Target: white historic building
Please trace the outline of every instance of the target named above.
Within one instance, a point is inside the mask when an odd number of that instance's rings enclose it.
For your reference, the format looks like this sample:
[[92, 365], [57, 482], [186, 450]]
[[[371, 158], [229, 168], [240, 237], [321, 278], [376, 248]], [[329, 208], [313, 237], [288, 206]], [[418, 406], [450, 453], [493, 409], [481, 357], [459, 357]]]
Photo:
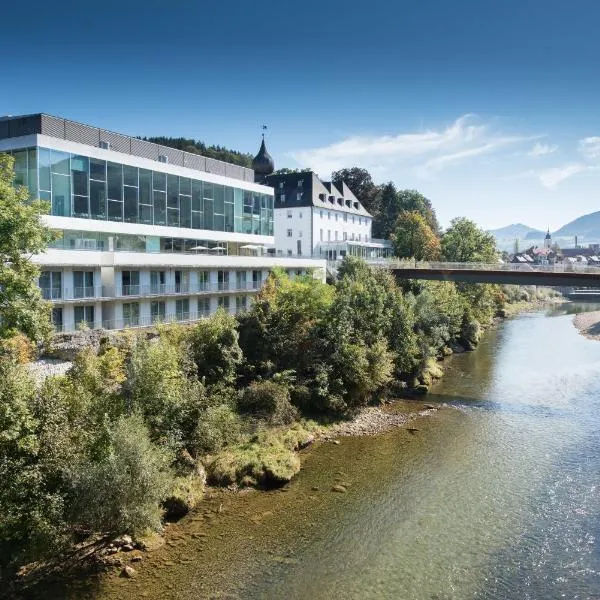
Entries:
[[45, 297], [53, 303], [53, 320], [57, 330], [71, 331], [83, 323], [90, 327], [115, 329], [173, 320], [192, 321], [214, 312], [220, 305], [233, 314], [246, 309], [273, 267], [283, 267], [293, 274], [311, 271], [324, 278], [325, 260], [267, 255], [264, 249], [274, 245], [274, 189], [256, 182], [253, 170], [48, 115], [40, 114], [0, 118], [0, 152], [8, 152], [15, 157], [16, 183], [28, 187], [32, 195], [50, 203], [50, 214], [41, 218], [62, 236], [44, 253], [34, 258], [42, 270], [39, 284]]
[[273, 186], [275, 192], [274, 215], [275, 249], [279, 256], [315, 257], [338, 260], [347, 255], [354, 255], [366, 258], [379, 258], [387, 255], [390, 250], [389, 244], [371, 238], [372, 216], [344, 183], [339, 190], [330, 182], [322, 182], [313, 171], [271, 175], [266, 178], [267, 183]]

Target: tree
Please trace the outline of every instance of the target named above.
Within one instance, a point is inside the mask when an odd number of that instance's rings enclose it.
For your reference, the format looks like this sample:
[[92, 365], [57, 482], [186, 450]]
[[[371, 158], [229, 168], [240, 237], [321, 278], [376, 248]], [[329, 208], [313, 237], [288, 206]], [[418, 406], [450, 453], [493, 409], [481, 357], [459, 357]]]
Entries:
[[351, 191], [367, 210], [375, 217], [379, 211], [378, 203], [379, 187], [375, 185], [369, 172], [365, 169], [357, 167], [349, 168], [345, 168], [338, 171], [334, 171], [331, 176], [333, 184], [340, 189], [342, 182], [346, 184]]
[[415, 211], [422, 215], [434, 234], [439, 235], [440, 230], [435, 211], [432, 206], [431, 201], [418, 191], [414, 190], [399, 190], [397, 204], [400, 211]]
[[480, 229], [474, 222], [463, 217], [452, 219], [450, 228], [444, 234], [441, 241], [442, 253], [444, 260], [452, 262], [471, 262], [496, 263], [498, 255], [494, 236]]
[[440, 253], [440, 242], [426, 221], [422, 214], [416, 211], [404, 212], [399, 215], [392, 238], [396, 255], [403, 258], [414, 258], [417, 260], [434, 260], [438, 258]]
[[380, 186], [379, 208], [379, 212], [374, 220], [372, 233], [373, 237], [378, 238], [389, 239], [393, 231], [396, 220], [400, 212], [400, 208], [398, 202], [398, 192], [393, 182], [389, 182]]
[[27, 188], [14, 185], [13, 158], [5, 154], [0, 155], [0, 338], [5, 338], [16, 332], [22, 332], [32, 339], [41, 340], [51, 332], [49, 304], [43, 302], [37, 282], [39, 275], [39, 269], [31, 260], [31, 256], [42, 252], [56, 235], [41, 223], [39, 215], [48, 212], [49, 204], [38, 201], [30, 201]]

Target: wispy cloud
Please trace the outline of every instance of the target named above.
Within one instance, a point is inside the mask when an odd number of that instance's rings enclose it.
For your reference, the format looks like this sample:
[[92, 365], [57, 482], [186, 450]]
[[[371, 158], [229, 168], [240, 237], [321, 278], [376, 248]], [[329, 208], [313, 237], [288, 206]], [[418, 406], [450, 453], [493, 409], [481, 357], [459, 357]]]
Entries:
[[569, 178], [587, 171], [593, 171], [598, 170], [598, 166], [579, 163], [574, 163], [570, 164], [567, 164], [557, 167], [546, 169], [538, 173], [540, 181], [544, 186], [550, 189], [554, 189], [563, 181]]
[[580, 140], [578, 144], [578, 148], [583, 157], [589, 160], [596, 161], [600, 158], [600, 136], [591, 136]]
[[527, 154], [528, 156], [535, 157], [551, 154], [558, 150], [558, 145], [554, 144], [542, 144], [538, 142], [533, 147]]
[[359, 166], [378, 172], [409, 169], [422, 176], [430, 174], [481, 155], [498, 152], [505, 147], [533, 140], [540, 136], [508, 135], [473, 115], [466, 114], [444, 129], [402, 133], [396, 135], [376, 136], [354, 136], [327, 146], [290, 152], [290, 156], [303, 166], [311, 168], [324, 176], [335, 170], [346, 167]]

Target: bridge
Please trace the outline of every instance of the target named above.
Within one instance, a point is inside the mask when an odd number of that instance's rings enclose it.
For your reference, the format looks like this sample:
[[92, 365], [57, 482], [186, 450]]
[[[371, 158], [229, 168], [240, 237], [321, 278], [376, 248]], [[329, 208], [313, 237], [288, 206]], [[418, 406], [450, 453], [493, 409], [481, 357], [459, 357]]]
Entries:
[[536, 285], [558, 287], [600, 287], [600, 267], [577, 264], [538, 265], [503, 263], [494, 264], [476, 263], [420, 262], [404, 260], [371, 260], [368, 264], [389, 268], [399, 279], [419, 279], [473, 283], [514, 284], [519, 285]]

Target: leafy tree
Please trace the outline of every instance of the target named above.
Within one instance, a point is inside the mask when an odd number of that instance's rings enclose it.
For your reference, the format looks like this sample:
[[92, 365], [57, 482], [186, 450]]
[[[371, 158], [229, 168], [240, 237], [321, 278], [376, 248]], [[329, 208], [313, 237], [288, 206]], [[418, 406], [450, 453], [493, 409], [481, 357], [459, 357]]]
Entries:
[[396, 255], [403, 258], [414, 258], [417, 260], [434, 260], [439, 258], [440, 250], [440, 244], [439, 240], [420, 212], [414, 211], [401, 213], [398, 217], [395, 230], [392, 235], [392, 239]]
[[389, 239], [393, 231], [394, 225], [400, 212], [400, 207], [398, 203], [398, 192], [393, 182], [389, 182], [380, 186], [379, 206], [379, 210], [373, 221], [372, 230], [373, 237], [378, 238]]
[[439, 235], [440, 230], [436, 215], [432, 205], [431, 201], [418, 191], [414, 190], [400, 190], [398, 193], [398, 204], [400, 211], [415, 211], [422, 215], [435, 235]]
[[486, 232], [478, 227], [474, 222], [463, 217], [452, 220], [449, 229], [443, 234], [441, 242], [443, 260], [454, 262], [473, 262], [492, 263], [496, 262], [498, 255], [494, 236], [490, 233]]
[[198, 375], [208, 385], [220, 384], [229, 386], [235, 382], [237, 375], [237, 370], [243, 359], [242, 351], [239, 345], [239, 337], [236, 318], [220, 309], [208, 319], [201, 320], [191, 332], [190, 340], [192, 355], [198, 371]]
[[37, 341], [44, 338], [51, 332], [49, 304], [42, 301], [41, 294], [37, 284], [39, 269], [31, 260], [31, 256], [42, 252], [56, 236], [40, 222], [39, 215], [48, 211], [48, 204], [37, 201], [30, 201], [26, 187], [14, 185], [13, 157], [0, 153], [0, 338], [5, 338], [18, 331]]
[[334, 171], [331, 176], [333, 184], [340, 189], [342, 182], [346, 184], [356, 197], [371, 214], [376, 215], [379, 211], [378, 201], [379, 189], [374, 183], [370, 174], [367, 170], [357, 167], [345, 168], [338, 171]]
[[290, 174], [294, 174], [310, 172], [313, 170], [309, 168], [297, 168], [293, 169], [289, 168], [280, 168], [282, 169], [275, 170], [274, 173], [275, 175]]

